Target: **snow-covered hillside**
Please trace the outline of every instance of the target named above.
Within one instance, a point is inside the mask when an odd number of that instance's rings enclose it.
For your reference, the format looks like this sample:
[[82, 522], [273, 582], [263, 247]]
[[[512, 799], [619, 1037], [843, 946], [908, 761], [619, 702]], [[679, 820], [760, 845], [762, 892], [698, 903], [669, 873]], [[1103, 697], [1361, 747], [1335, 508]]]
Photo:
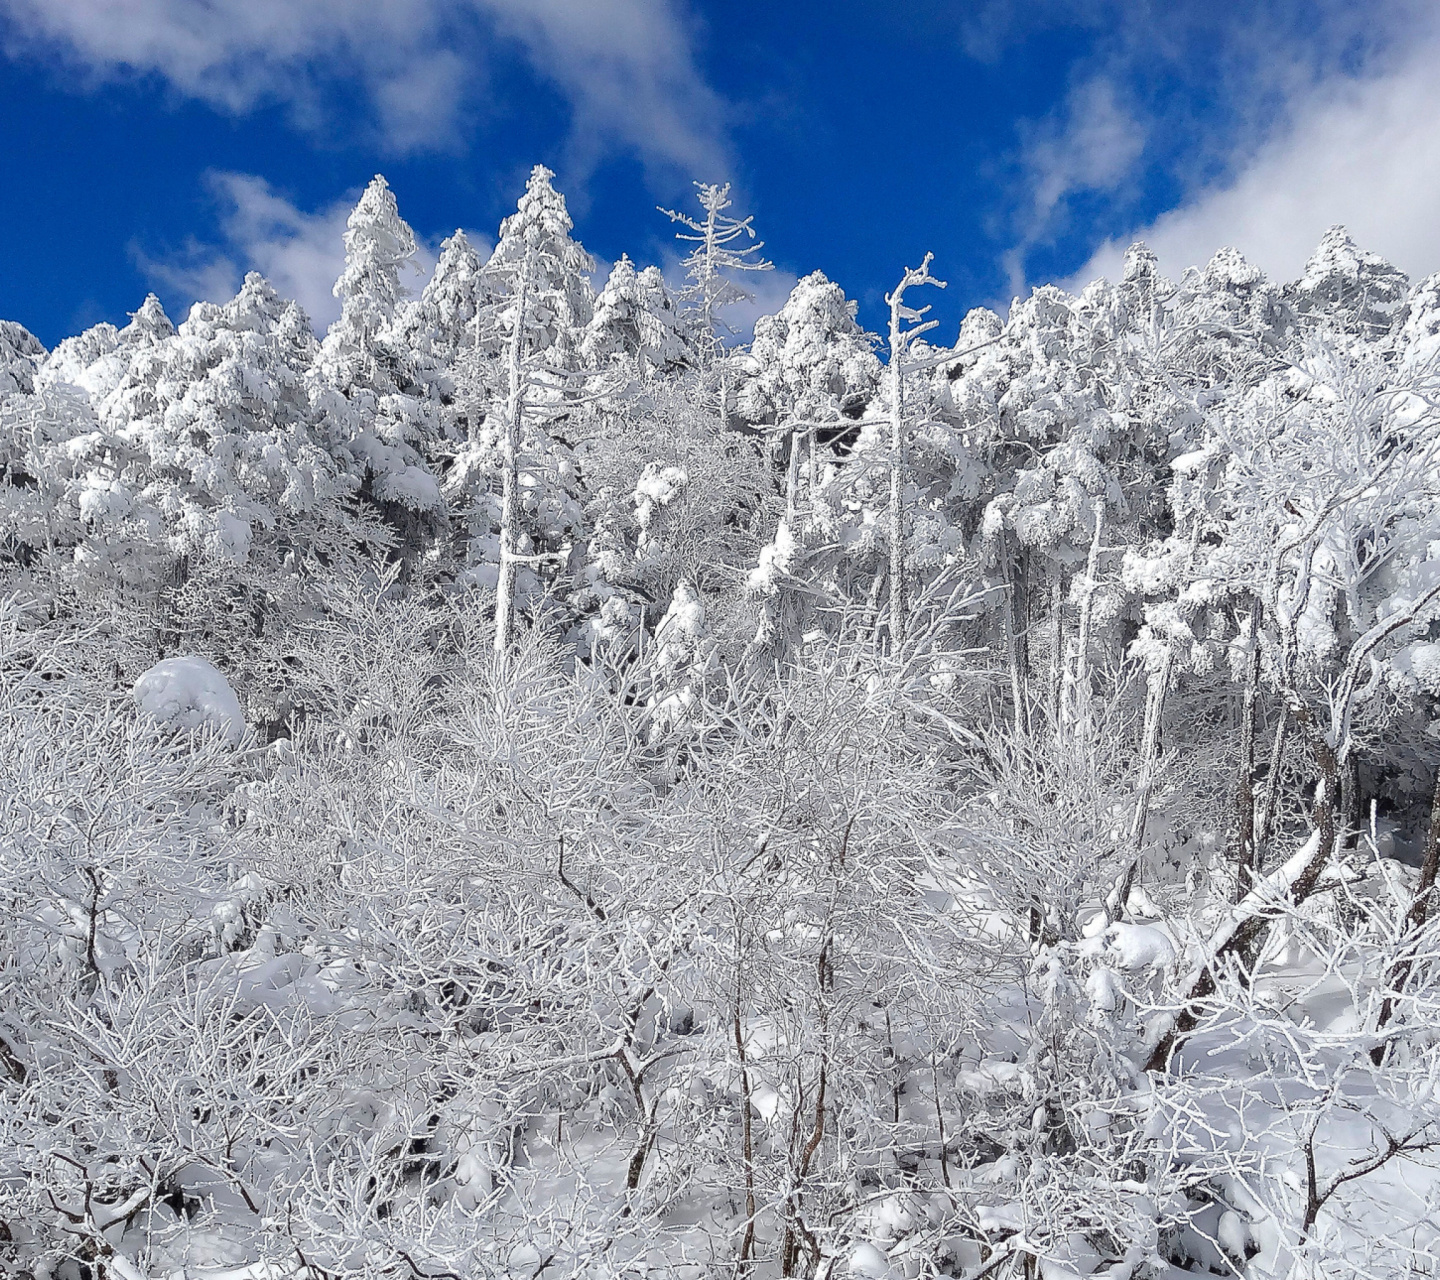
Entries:
[[46, 350], [18, 322], [0, 322], [0, 1272], [36, 1280], [246, 1280], [692, 1277], [1402, 1278], [1440, 1271], [1440, 731], [1440, 276], [1415, 283], [1332, 228], [1296, 283], [1272, 282], [1231, 249], [1173, 282], [1137, 244], [1117, 282], [1036, 290], [1002, 316], [972, 310], [950, 346], [923, 318], [941, 263], [897, 269], [886, 338], [863, 332], [841, 287], [815, 271], [741, 344], [724, 324], [761, 246], [715, 186], [676, 219], [691, 250], [683, 287], [623, 257], [601, 282], [547, 170], [537, 167], [486, 261], [458, 231], [419, 292], [403, 287], [417, 241], [379, 177], [349, 217], [339, 318], [323, 336], [261, 276], [175, 325], [156, 299]]

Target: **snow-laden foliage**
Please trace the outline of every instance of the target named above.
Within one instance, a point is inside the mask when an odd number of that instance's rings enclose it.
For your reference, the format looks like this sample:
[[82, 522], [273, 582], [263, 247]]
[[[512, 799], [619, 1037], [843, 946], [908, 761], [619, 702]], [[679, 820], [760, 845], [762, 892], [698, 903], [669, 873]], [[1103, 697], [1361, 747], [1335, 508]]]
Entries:
[[639, 375], [670, 371], [695, 359], [683, 329], [677, 305], [658, 267], [649, 266], [637, 271], [627, 256], [622, 255], [595, 301], [593, 315], [586, 328], [581, 353], [594, 367], [603, 368], [617, 361], [634, 360]]
[[973, 309], [946, 346], [922, 307], [932, 260], [897, 274], [886, 341], [864, 332], [840, 286], [813, 272], [746, 345], [724, 340], [723, 310], [760, 245], [724, 187], [700, 187], [702, 217], [681, 216], [688, 285], [621, 257], [601, 287], [550, 171], [537, 167], [487, 262], [457, 231], [427, 283], [411, 278], [416, 242], [383, 178], [368, 186], [346, 228], [341, 317], [323, 338], [259, 276], [175, 326], [151, 297], [122, 329], [101, 324], [47, 351], [16, 322], [0, 327], [0, 1271], [33, 1280], [439, 1280], [443, 1277], [765, 1277], [1401, 1280], [1440, 1268], [1440, 733], [1440, 277], [1416, 284], [1333, 228], [1295, 283], [1272, 282], [1232, 249], [1170, 281], [1143, 245], [1130, 249], [1119, 282], [1036, 290], [1004, 315]]

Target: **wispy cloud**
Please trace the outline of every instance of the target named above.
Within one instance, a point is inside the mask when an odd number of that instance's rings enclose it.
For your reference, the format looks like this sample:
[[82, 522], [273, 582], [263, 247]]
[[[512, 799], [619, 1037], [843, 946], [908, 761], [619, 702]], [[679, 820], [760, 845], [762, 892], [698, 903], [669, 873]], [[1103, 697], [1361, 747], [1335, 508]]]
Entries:
[[1065, 221], [1069, 199], [1082, 193], [1101, 191], [1113, 194], [1128, 182], [1145, 148], [1146, 126], [1121, 103], [1115, 84], [1107, 78], [1100, 77], [1078, 84], [1068, 95], [1061, 109], [1042, 123], [1027, 128], [1022, 158], [1029, 207], [1018, 218], [1019, 237], [1003, 259], [1011, 296], [1024, 289], [1028, 251], [1050, 239]]
[[335, 86], [361, 86], [383, 141], [396, 152], [453, 148], [461, 137], [466, 116], [483, 102], [487, 71], [498, 51], [517, 48], [538, 74], [554, 83], [572, 104], [575, 147], [588, 154], [616, 148], [634, 153], [650, 165], [721, 174], [726, 164], [725, 104], [700, 74], [694, 54], [692, 25], [678, 0], [8, 0], [0, 24], [8, 51], [57, 55], [97, 78], [128, 74], [158, 76], [178, 91], [228, 112], [244, 112], [263, 102], [289, 102], [300, 124], [322, 129], [334, 120], [327, 106]]
[[676, 0], [481, 0], [502, 33], [519, 40], [536, 68], [560, 88], [573, 104], [575, 133], [571, 145], [582, 165], [619, 139], [636, 149], [642, 158], [677, 166], [690, 175], [724, 175], [729, 167], [725, 131], [726, 105], [697, 69], [691, 21]]
[[1292, 107], [1293, 125], [1238, 162], [1231, 178], [1193, 191], [1180, 206], [1147, 225], [1103, 245], [1074, 279], [1077, 284], [1103, 274], [1114, 278], [1129, 240], [1145, 239], [1171, 273], [1205, 263], [1221, 246], [1232, 245], [1276, 278], [1294, 278], [1328, 226], [1343, 222], [1362, 245], [1385, 255], [1413, 276], [1440, 269], [1440, 83], [1434, 75], [1440, 40], [1419, 40], [1408, 59], [1389, 73], [1363, 79], [1337, 78], [1321, 83]]
[[[1362, 6], [1347, 0], [1257, 0], [1240, 8], [1199, 0], [1137, 5], [1123, 0], [1040, 0], [1022, 7], [999, 0], [979, 0], [961, 27], [962, 41], [974, 56], [995, 57], [1044, 30], [1073, 29], [1082, 52], [1068, 68], [1072, 88], [1062, 103], [1041, 119], [1020, 123], [1004, 266], [1013, 288], [1030, 280], [1035, 250], [1047, 245], [1096, 242], [1096, 230], [1149, 224], [1160, 199], [1185, 209], [1225, 189], [1289, 139], [1299, 139], [1324, 105], [1344, 96], [1347, 87], [1384, 78], [1420, 34], [1434, 30], [1434, 0], [1377, 0]], [[1311, 160], [1326, 160], [1320, 144]]]
[[763, 316], [776, 314], [784, 307], [799, 279], [795, 273], [778, 267], [772, 271], [737, 274], [737, 283], [751, 294], [751, 299], [739, 301], [724, 309], [720, 317], [737, 338], [750, 341], [756, 321]]

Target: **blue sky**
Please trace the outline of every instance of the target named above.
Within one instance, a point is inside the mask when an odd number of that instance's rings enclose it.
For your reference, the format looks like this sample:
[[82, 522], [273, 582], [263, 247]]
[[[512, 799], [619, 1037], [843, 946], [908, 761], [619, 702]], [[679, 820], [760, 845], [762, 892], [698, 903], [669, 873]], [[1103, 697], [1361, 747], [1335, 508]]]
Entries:
[[999, 305], [1032, 284], [1112, 272], [1128, 239], [1144, 235], [1174, 272], [1231, 242], [1277, 276], [1293, 276], [1327, 224], [1338, 221], [1415, 276], [1440, 268], [1440, 97], [1436, 0], [1251, 0], [1247, 3], [1062, 0], [741, 5], [672, 0], [0, 0], [0, 316], [20, 320], [49, 345], [101, 318], [119, 322], [154, 288], [178, 320], [195, 297], [227, 297], [244, 269], [258, 267], [325, 321], [346, 205], [375, 171], [387, 174], [404, 215], [431, 246], [459, 225], [491, 237], [537, 160], [556, 170], [587, 248], [607, 261], [626, 251], [639, 262], [673, 259], [672, 229], [654, 207], [685, 202], [691, 177], [732, 181], [779, 268], [760, 302], [773, 310], [795, 276], [819, 267], [861, 302], [862, 321], [880, 327], [883, 291], [928, 249], [951, 288], [932, 297], [948, 333], [970, 305]]

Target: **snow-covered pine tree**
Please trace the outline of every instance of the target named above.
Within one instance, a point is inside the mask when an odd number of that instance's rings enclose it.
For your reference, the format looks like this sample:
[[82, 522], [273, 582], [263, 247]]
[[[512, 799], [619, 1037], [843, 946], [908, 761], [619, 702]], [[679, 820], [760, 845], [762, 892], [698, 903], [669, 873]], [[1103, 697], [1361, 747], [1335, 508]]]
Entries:
[[1307, 261], [1302, 277], [1287, 290], [1287, 298], [1305, 328], [1321, 326], [1341, 334], [1373, 341], [1387, 335], [1404, 303], [1408, 288], [1407, 276], [1379, 255], [1360, 248], [1341, 225], [1329, 227], [1316, 250]]
[[12, 321], [0, 321], [0, 398], [15, 393], [30, 394], [34, 389], [34, 376], [39, 364], [46, 355], [43, 345], [24, 327]]
[[627, 255], [623, 255], [612, 269], [605, 286], [595, 300], [593, 313], [582, 343], [582, 354], [589, 365], [601, 371], [616, 361], [632, 361], [641, 379], [669, 372], [692, 364], [697, 356], [683, 331], [679, 310], [658, 267], [650, 266], [637, 271]]
[[31, 562], [37, 549], [51, 540], [46, 532], [53, 497], [41, 491], [54, 484], [52, 461], [43, 455], [54, 434], [42, 428], [45, 416], [34, 396], [36, 370], [46, 354], [43, 344], [19, 324], [0, 320], [0, 566], [18, 567]]
[[[51, 535], [68, 557], [64, 575], [82, 594], [112, 598], [129, 625], [153, 619], [152, 642], [167, 650], [187, 634], [193, 644], [224, 644], [223, 635], [259, 635], [272, 605], [291, 595], [305, 566], [344, 564], [358, 531], [346, 505], [356, 485], [334, 462], [333, 451], [354, 435], [350, 403], [310, 373], [318, 345], [299, 305], [282, 301], [264, 279], [253, 272], [228, 304], [197, 303], [178, 331], [156, 342], [123, 341], [76, 377], [107, 392], [55, 440], [67, 462]], [[61, 372], [74, 369], [73, 348], [41, 373], [46, 403], [56, 411], [67, 404]], [[127, 371], [110, 385], [113, 356], [128, 349], [133, 354]], [[152, 332], [158, 327], [153, 309], [146, 322]]]
[[458, 229], [442, 243], [435, 268], [419, 297], [399, 304], [390, 333], [400, 350], [428, 358], [452, 378], [463, 353], [473, 350], [485, 336], [477, 319], [492, 300], [480, 257], [463, 230]]
[[[466, 579], [497, 591], [495, 650], [502, 659], [509, 653], [516, 610], [522, 599], [534, 595], [542, 582], [537, 569], [564, 567], [584, 515], [576, 496], [581, 481], [570, 447], [551, 436], [550, 427], [573, 416], [575, 395], [584, 385], [580, 376], [585, 328], [593, 315], [594, 295], [588, 278], [595, 261], [571, 236], [573, 225], [562, 195], [553, 188], [551, 171], [537, 164], [514, 213], [503, 221], [496, 247], [483, 271], [494, 297], [479, 323], [501, 353], [483, 425], [458, 451], [446, 481], [447, 496], [466, 524]], [[483, 343], [474, 358], [483, 359]]]
[[842, 289], [817, 271], [799, 280], [780, 312], [756, 320], [753, 341], [740, 367], [736, 410], [744, 422], [769, 429], [775, 436], [775, 450], [787, 464], [786, 519], [793, 525], [803, 483], [812, 494], [827, 461], [828, 446], [852, 444], [857, 422], [877, 393], [882, 369], [873, 349], [879, 340], [862, 330], [856, 321], [857, 304], [846, 299]]
[[346, 264], [333, 289], [342, 304], [341, 316], [330, 326], [316, 356], [315, 375], [341, 393], [351, 406], [352, 435], [335, 441], [337, 460], [359, 483], [361, 496], [372, 502], [400, 536], [402, 556], [411, 563], [446, 520], [445, 504], [438, 481], [424, 460], [443, 429], [431, 363], [391, 332], [407, 292], [401, 275], [410, 268], [417, 247], [413, 231], [399, 214], [394, 196], [383, 176], [374, 177], [348, 218], [345, 236]]
[[160, 366], [155, 354], [176, 332], [157, 299], [151, 294], [122, 329], [105, 322], [61, 343], [39, 364], [32, 397], [11, 398], [5, 429], [11, 449], [31, 457], [27, 467], [40, 483], [9, 510], [13, 537], [32, 554], [41, 548], [51, 557], [50, 570], [60, 570], [85, 597], [97, 594], [148, 621], [155, 615], [157, 584], [167, 578], [172, 561], [159, 512], [135, 502], [135, 489], [124, 473], [142, 459], [142, 452], [122, 436], [132, 413], [153, 404]]
[[824, 577], [823, 566], [809, 561], [812, 542], [837, 543], [837, 529], [844, 519], [826, 496], [826, 483], [861, 431], [859, 422], [880, 391], [881, 365], [873, 350], [879, 339], [863, 331], [855, 320], [857, 305], [819, 271], [799, 281], [779, 313], [757, 319], [749, 352], [737, 360], [739, 383], [736, 405], [739, 418], [770, 437], [769, 454], [784, 467], [784, 512], [773, 541], [760, 551], [759, 563], [750, 578], [751, 590], [763, 597], [762, 636], [773, 639], [796, 628], [798, 617], [782, 625], [781, 615], [796, 609], [804, 613], [800, 600], [791, 600], [785, 586], [793, 580]]
[[589, 276], [595, 269], [595, 259], [571, 236], [574, 226], [563, 195], [553, 187], [554, 173], [542, 165], [534, 166], [515, 212], [502, 222], [496, 245], [483, 271], [495, 292], [491, 328], [505, 339], [512, 331], [511, 318], [528, 258], [527, 314], [522, 353], [526, 358], [544, 355], [547, 368], [572, 370], [582, 367], [581, 351], [585, 331], [594, 313], [595, 297]]

